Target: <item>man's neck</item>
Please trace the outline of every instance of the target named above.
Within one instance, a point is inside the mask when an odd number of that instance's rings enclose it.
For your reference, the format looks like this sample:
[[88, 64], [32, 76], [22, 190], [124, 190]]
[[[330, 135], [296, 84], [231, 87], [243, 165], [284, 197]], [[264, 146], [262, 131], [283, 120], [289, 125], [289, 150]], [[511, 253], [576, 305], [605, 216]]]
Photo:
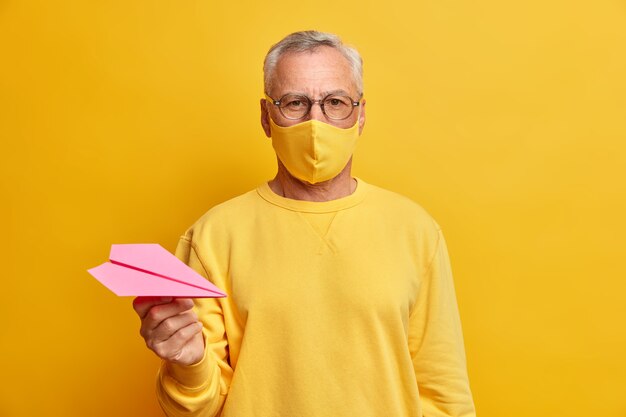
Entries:
[[344, 169], [335, 177], [329, 180], [315, 184], [311, 184], [300, 180], [292, 176], [284, 167], [280, 162], [277, 174], [275, 178], [268, 183], [273, 192], [283, 197], [297, 200], [312, 201], [320, 202], [334, 200], [350, 195], [355, 191], [357, 184], [356, 180], [351, 177], [351, 159]]

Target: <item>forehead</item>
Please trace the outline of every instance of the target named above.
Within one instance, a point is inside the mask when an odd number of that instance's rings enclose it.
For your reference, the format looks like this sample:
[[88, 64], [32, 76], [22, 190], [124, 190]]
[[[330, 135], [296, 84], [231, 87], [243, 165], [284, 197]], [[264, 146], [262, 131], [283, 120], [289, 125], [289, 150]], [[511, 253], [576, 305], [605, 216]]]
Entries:
[[281, 96], [285, 94], [294, 92], [303, 93], [314, 97], [326, 92], [341, 90], [353, 95], [356, 91], [353, 73], [349, 62], [340, 52], [333, 48], [324, 46], [311, 51], [284, 54], [279, 60], [276, 67], [272, 87], [272, 93], [276, 96]]

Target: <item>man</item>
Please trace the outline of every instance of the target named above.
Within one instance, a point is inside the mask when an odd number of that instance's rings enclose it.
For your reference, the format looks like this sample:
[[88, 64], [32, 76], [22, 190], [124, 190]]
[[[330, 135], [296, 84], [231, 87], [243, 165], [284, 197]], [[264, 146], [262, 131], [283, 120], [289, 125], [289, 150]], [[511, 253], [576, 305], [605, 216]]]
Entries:
[[331, 34], [310, 31], [291, 34], [270, 49], [264, 63], [265, 96], [261, 101], [261, 123], [277, 154], [278, 168], [277, 177], [255, 190], [212, 208], [181, 237], [176, 255], [227, 293], [224, 299], [136, 299], [134, 306], [142, 321], [141, 332], [149, 348], [164, 360], [158, 376], [157, 397], [169, 416], [392, 417], [475, 416], [467, 377], [463, 341], [445, 243], [438, 226], [419, 206], [405, 198], [351, 177], [352, 152], [365, 123], [365, 101], [362, 97], [362, 65], [360, 55]]

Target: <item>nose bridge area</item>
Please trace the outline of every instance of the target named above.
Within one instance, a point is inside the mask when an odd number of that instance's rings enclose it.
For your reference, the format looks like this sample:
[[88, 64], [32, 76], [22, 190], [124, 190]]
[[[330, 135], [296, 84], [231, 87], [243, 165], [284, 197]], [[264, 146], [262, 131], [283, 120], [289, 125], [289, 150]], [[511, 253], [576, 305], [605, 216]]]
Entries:
[[326, 119], [326, 117], [323, 110], [322, 109], [322, 101], [320, 100], [314, 100], [316, 101], [312, 101], [311, 108], [309, 114], [309, 119], [312, 119], [322, 121]]

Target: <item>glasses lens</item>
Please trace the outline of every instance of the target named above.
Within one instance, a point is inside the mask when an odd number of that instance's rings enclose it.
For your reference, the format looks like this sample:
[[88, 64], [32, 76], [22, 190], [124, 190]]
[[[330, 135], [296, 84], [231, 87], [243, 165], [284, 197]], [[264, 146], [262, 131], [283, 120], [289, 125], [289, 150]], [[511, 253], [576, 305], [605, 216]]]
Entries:
[[280, 105], [280, 110], [283, 115], [287, 118], [292, 119], [299, 119], [303, 117], [308, 113], [310, 104], [309, 100], [306, 96], [292, 95], [287, 95], [281, 98]]
[[344, 119], [350, 116], [353, 110], [353, 106], [352, 101], [349, 97], [345, 96], [332, 95], [325, 98], [323, 103], [325, 112], [328, 117], [332, 119]]

